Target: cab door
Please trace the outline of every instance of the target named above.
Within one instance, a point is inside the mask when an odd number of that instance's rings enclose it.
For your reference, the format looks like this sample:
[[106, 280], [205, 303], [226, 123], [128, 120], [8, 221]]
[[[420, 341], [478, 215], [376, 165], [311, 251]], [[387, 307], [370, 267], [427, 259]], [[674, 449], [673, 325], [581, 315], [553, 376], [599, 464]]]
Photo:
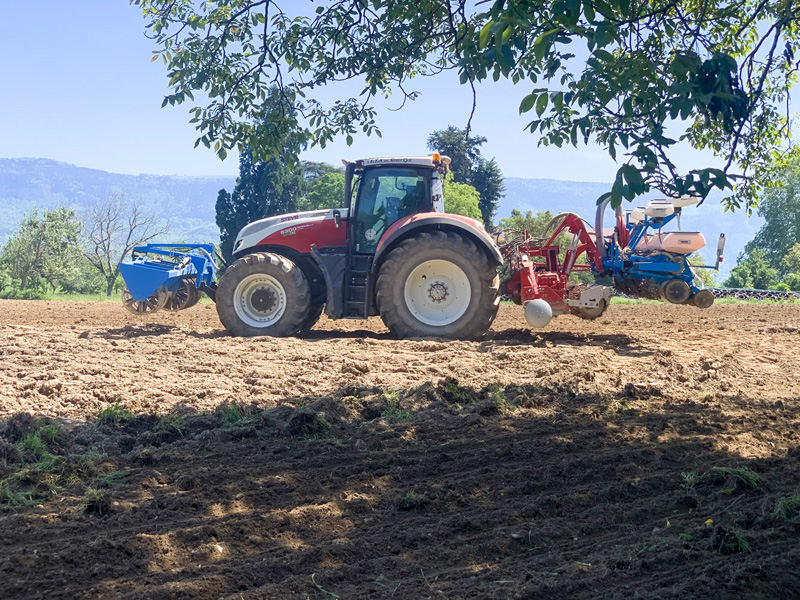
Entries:
[[382, 235], [397, 220], [405, 216], [431, 210], [431, 185], [432, 169], [412, 167], [392, 167], [383, 166], [365, 169], [357, 185], [355, 209], [351, 222], [350, 239], [350, 247], [356, 254], [373, 255]]

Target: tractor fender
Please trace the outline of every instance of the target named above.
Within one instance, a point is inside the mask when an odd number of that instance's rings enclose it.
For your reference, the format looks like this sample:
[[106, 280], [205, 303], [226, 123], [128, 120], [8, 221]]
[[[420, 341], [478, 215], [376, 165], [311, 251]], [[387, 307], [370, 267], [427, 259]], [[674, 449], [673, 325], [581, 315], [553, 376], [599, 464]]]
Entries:
[[381, 238], [376, 248], [372, 269], [374, 273], [390, 251], [403, 240], [412, 235], [421, 231], [440, 230], [454, 230], [462, 232], [468, 236], [481, 248], [486, 252], [488, 257], [498, 265], [503, 264], [503, 258], [493, 239], [489, 235], [481, 222], [471, 218], [459, 215], [436, 213], [418, 213], [400, 219], [391, 225]]

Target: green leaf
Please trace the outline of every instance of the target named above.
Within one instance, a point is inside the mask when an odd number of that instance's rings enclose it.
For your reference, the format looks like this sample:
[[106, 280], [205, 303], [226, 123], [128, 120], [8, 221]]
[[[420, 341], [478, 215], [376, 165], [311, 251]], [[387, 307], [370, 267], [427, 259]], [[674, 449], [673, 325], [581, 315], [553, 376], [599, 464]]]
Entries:
[[646, 191], [646, 185], [640, 171], [635, 166], [628, 164], [621, 166], [621, 171], [631, 190], [637, 194]]
[[534, 104], [537, 98], [537, 94], [530, 94], [525, 96], [520, 104], [519, 109], [519, 113], [522, 114], [530, 111]]
[[596, 201], [596, 205], [599, 205], [611, 198], [612, 195], [611, 192], [607, 192], [602, 194], [598, 197]]
[[536, 103], [536, 112], [538, 117], [541, 117], [545, 110], [547, 106], [548, 102], [548, 93], [541, 93]]
[[535, 41], [533, 47], [534, 55], [537, 61], [542, 61], [550, 48], [552, 38], [561, 30], [557, 28], [556, 29], [552, 29], [540, 35]]
[[491, 27], [493, 23], [490, 20], [481, 30], [479, 36], [479, 49], [485, 49], [488, 45], [489, 41], [491, 40], [492, 34]]
[[591, 22], [595, 20], [595, 12], [592, 0], [584, 0], [583, 4], [584, 10], [584, 14], [587, 20]]

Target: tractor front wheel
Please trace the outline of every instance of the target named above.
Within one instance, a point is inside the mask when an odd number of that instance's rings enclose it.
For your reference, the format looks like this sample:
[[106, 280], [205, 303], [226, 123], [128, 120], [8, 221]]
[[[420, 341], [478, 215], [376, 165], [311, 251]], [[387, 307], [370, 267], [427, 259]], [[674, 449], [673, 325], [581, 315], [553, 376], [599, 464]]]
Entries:
[[486, 332], [497, 314], [499, 303], [499, 280], [496, 269], [484, 252], [469, 238], [453, 232], [434, 231], [421, 233], [402, 242], [391, 252], [380, 270], [376, 288], [377, 305], [382, 319], [393, 334], [401, 338], [416, 337], [442, 337], [456, 339], [466, 339], [480, 337]]
[[233, 336], [256, 336], [263, 335], [281, 337], [298, 333], [309, 315], [310, 294], [305, 275], [292, 261], [273, 253], [254, 253], [246, 256], [236, 261], [227, 268], [219, 283], [216, 296], [217, 312], [222, 323]]

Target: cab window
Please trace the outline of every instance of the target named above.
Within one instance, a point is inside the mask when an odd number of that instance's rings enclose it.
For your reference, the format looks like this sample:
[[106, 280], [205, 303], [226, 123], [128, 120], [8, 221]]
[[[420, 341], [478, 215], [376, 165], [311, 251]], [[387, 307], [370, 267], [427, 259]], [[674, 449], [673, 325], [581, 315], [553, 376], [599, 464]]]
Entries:
[[355, 250], [360, 253], [374, 253], [381, 236], [392, 223], [405, 216], [426, 210], [430, 205], [430, 169], [400, 167], [392, 168], [366, 169], [358, 184], [356, 216], [354, 231]]

